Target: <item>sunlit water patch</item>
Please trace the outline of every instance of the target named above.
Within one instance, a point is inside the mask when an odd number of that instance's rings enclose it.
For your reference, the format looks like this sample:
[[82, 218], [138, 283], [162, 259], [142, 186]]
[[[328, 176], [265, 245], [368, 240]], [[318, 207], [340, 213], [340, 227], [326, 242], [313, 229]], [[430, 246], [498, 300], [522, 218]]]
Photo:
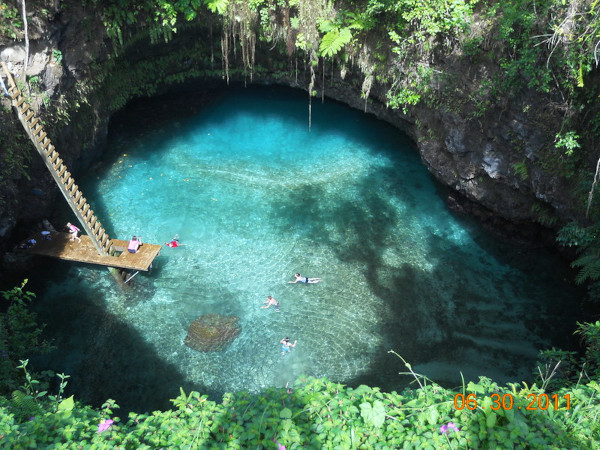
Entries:
[[[283, 386], [303, 374], [326, 377], [347, 384], [367, 383], [397, 390], [407, 383], [401, 362], [387, 351], [395, 350], [427, 376], [445, 384], [459, 384], [461, 370], [468, 379], [487, 374], [500, 382], [528, 378], [538, 350], [560, 342], [573, 323], [565, 313], [578, 294], [565, 282], [565, 267], [551, 256], [499, 243], [476, 225], [449, 212], [436, 187], [408, 140], [391, 127], [333, 102], [313, 103], [312, 131], [308, 131], [306, 95], [278, 88], [254, 88], [174, 101], [166, 99], [143, 102], [121, 114], [111, 128], [108, 150], [100, 164], [82, 182], [87, 197], [112, 236], [124, 239], [137, 234], [146, 242], [163, 244], [178, 233], [182, 248], [164, 248], [151, 273], [137, 275], [131, 292], [119, 289], [105, 269], [58, 263], [48, 275], [40, 310], [59, 349], [45, 363], [72, 374], [74, 386], [95, 403], [110, 397], [132, 409], [160, 407], [183, 386], [216, 395], [226, 391], [248, 390], [256, 392], [270, 386]], [[183, 345], [188, 327], [200, 314], [237, 315], [243, 332], [222, 352], [200, 353]], [[295, 272], [324, 279], [316, 285], [287, 284]], [[279, 341], [286, 335], [299, 342], [289, 355], [282, 356]], [[269, 294], [281, 302], [281, 312], [259, 308]]]

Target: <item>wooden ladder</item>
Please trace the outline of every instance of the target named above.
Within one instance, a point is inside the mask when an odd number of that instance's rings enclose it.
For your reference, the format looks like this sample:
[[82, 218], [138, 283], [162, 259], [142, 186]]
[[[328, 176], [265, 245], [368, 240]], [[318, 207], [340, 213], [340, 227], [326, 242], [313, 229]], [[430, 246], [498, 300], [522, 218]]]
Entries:
[[[0, 63], [8, 80], [8, 89], [12, 106], [16, 109], [19, 120], [42, 158], [64, 197], [99, 254], [111, 256], [115, 255], [115, 249], [108, 234], [101, 224], [90, 205], [72, 176], [66, 165], [61, 158], [44, 129], [41, 123], [17, 86], [4, 61]], [[120, 278], [124, 280], [129, 277], [128, 273], [119, 268]]]

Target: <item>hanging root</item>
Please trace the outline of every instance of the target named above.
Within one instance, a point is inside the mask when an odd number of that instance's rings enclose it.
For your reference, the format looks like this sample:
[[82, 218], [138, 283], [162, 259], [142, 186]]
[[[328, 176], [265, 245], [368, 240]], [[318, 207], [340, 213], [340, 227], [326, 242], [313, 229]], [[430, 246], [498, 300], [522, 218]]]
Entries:
[[591, 189], [588, 195], [588, 199], [586, 213], [586, 218], [588, 218], [589, 212], [589, 211], [593, 197], [593, 193], [596, 185], [598, 181], [598, 176], [600, 168], [600, 158], [597, 163], [596, 169], [593, 182], [591, 188]]

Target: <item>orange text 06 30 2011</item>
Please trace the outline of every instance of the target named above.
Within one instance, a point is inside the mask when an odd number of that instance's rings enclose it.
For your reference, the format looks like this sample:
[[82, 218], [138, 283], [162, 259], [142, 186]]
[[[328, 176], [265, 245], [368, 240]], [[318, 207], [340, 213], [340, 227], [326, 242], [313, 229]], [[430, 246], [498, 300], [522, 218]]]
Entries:
[[515, 403], [513, 394], [509, 393], [502, 394], [496, 393], [489, 395], [491, 401], [485, 402], [477, 398], [477, 394], [470, 393], [468, 394], [456, 394], [454, 398], [454, 406], [457, 410], [461, 410], [465, 409], [472, 410], [479, 408], [485, 409], [486, 405], [493, 410], [497, 410], [501, 409], [508, 410], [514, 409], [533, 410], [546, 410], [552, 406], [556, 410], [563, 408], [570, 410], [570, 394], [566, 394], [560, 397], [558, 394], [549, 395], [545, 393], [531, 393], [526, 396], [525, 402], [519, 396], [519, 401]]

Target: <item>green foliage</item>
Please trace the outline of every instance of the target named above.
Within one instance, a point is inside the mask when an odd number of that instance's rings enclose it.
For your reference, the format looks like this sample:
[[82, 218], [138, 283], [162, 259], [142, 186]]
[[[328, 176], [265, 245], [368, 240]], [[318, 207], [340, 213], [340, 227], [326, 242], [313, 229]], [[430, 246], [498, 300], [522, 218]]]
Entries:
[[61, 51], [57, 49], [52, 49], [52, 57], [55, 63], [60, 65], [62, 62], [62, 60], [63, 56]]
[[334, 28], [327, 32], [322, 39], [319, 48], [320, 55], [326, 57], [332, 57], [336, 54], [347, 44], [351, 42], [352, 38], [352, 33], [349, 27], [345, 27], [340, 29]]
[[577, 323], [577, 329], [574, 334], [579, 335], [581, 344], [586, 349], [581, 356], [575, 352], [553, 349], [540, 352], [535, 376], [541, 381], [543, 390], [555, 391], [577, 385], [584, 381], [597, 380], [600, 376], [600, 321], [593, 323]]
[[204, 0], [205, 5], [209, 8], [208, 9], [214, 13], [217, 13], [221, 15], [224, 15], [227, 9], [228, 4], [230, 0]]
[[29, 310], [29, 305], [35, 297], [34, 293], [23, 290], [28, 280], [25, 280], [20, 287], [16, 287], [8, 291], [1, 291], [0, 295], [3, 300], [3, 311], [0, 316], [0, 393], [6, 393], [15, 388], [18, 383], [18, 375], [14, 370], [15, 362], [32, 353], [43, 353], [50, 350], [49, 344], [41, 340], [42, 327], [37, 324], [36, 315]]
[[8, 37], [14, 40], [17, 40], [17, 34], [23, 26], [21, 16], [17, 7], [5, 2], [0, 2], [0, 35]]
[[578, 141], [579, 137], [574, 131], [570, 131], [564, 134], [558, 133], [556, 136], [556, 140], [555, 147], [558, 149], [564, 149], [565, 155], [569, 156], [573, 155], [574, 150], [581, 147]]
[[586, 369], [591, 379], [597, 379], [600, 374], [600, 321], [596, 321], [595, 323], [578, 323], [578, 328], [575, 333], [582, 337], [581, 338], [586, 350], [583, 359], [582, 364]]
[[[600, 443], [600, 428], [595, 418], [598, 413], [598, 384], [591, 382], [558, 392], [559, 404], [551, 401], [547, 409], [527, 410], [532, 395], [536, 397], [544, 393], [539, 387], [513, 384], [503, 387], [482, 376], [477, 383], [471, 382], [458, 392], [432, 384], [398, 393], [388, 393], [363, 385], [353, 389], [326, 380], [302, 377], [295, 385], [293, 391], [272, 388], [259, 395], [242, 392], [225, 394], [221, 403], [215, 403], [197, 392], [183, 393], [172, 400], [174, 409], [146, 414], [131, 413], [124, 422], [112, 414], [117, 405], [111, 399], [97, 411], [68, 398], [56, 407], [43, 396], [37, 404], [25, 390], [0, 402], [0, 431], [7, 446], [15, 445], [45, 447], [59, 441], [68, 448], [72, 446], [127, 449], [148, 448], [275, 448], [278, 444], [293, 448], [516, 448], [526, 441], [531, 448], [593, 448]], [[510, 408], [497, 408], [492, 395], [513, 401]], [[467, 408], [460, 400], [460, 395], [468, 396]], [[566, 408], [565, 394], [570, 394], [570, 406]], [[31, 411], [32, 416], [26, 417], [25, 411]]]
[[97, 7], [102, 8], [102, 18], [108, 37], [112, 39], [116, 47], [121, 47], [125, 44], [123, 34], [126, 29], [132, 30], [137, 27], [142, 28], [147, 27], [151, 30], [150, 34], [153, 43], [159, 42], [159, 36], [167, 42], [177, 30], [178, 20], [188, 21], [195, 20], [198, 10], [204, 2], [212, 10], [217, 11], [224, 6], [226, 8], [228, 0], [204, 0], [179, 0], [175, 1], [161, 0], [138, 2], [134, 0], [110, 0], [106, 2], [95, 1]]
[[575, 281], [579, 284], [590, 282], [594, 283], [600, 280], [600, 223], [595, 223], [589, 226], [582, 226], [575, 222], [571, 222], [562, 228], [558, 233], [557, 240], [561, 245], [572, 247], [576, 247], [578, 256], [571, 264], [573, 268], [579, 268]]
[[514, 169], [516, 175], [520, 177], [522, 180], [526, 180], [528, 177], [528, 170], [526, 160], [513, 164], [513, 171]]

